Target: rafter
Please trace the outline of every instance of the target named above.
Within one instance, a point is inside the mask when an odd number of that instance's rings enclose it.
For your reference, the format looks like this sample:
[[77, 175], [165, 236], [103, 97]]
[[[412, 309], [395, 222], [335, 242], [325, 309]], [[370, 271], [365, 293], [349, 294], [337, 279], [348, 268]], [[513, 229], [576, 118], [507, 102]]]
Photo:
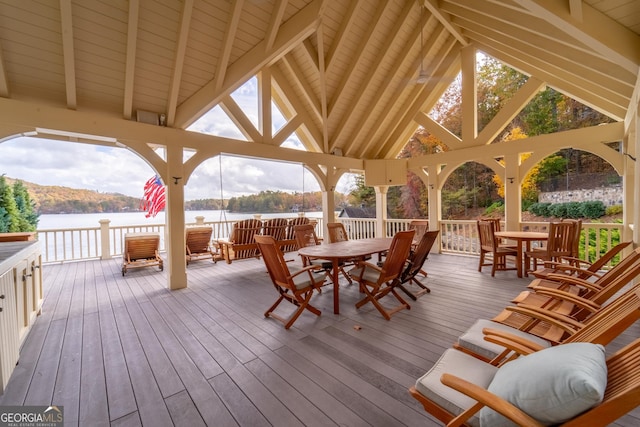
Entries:
[[349, 8], [343, 16], [340, 28], [334, 38], [334, 43], [329, 48], [326, 55], [327, 73], [331, 73], [333, 71], [334, 63], [333, 59], [338, 52], [343, 48], [348, 37], [346, 37], [351, 31], [353, 27], [356, 23], [359, 17], [356, 11], [359, 10], [363, 2], [362, 0], [353, 0], [348, 2]]
[[285, 11], [288, 4], [288, 0], [277, 0], [271, 16], [265, 39], [266, 41], [265, 46], [265, 50], [268, 51], [272, 48], [280, 26], [282, 23], [283, 16]]
[[459, 146], [461, 144], [462, 140], [457, 136], [423, 112], [418, 112], [414, 118], [414, 120], [426, 130], [446, 145], [451, 148]]
[[60, 0], [61, 28], [63, 53], [65, 76], [66, 100], [67, 107], [71, 109], [77, 109], [75, 61], [73, 32], [73, 23], [71, 5], [71, 0]]
[[325, 66], [323, 28], [321, 25], [317, 30], [316, 35], [318, 50], [318, 67], [320, 71], [320, 80], [319, 84], [320, 98], [321, 123], [322, 131], [322, 142], [323, 152], [329, 152], [328, 147], [328, 136], [329, 132], [328, 125], [328, 104], [327, 83], [327, 79]]
[[272, 138], [272, 126], [271, 89], [271, 72], [269, 67], [265, 67], [258, 75], [258, 112], [259, 126], [258, 130], [262, 135], [262, 139], [264, 143], [270, 143]]
[[274, 136], [271, 142], [271, 144], [275, 146], [279, 146], [283, 144], [289, 137], [299, 127], [303, 124], [302, 116], [298, 115], [289, 120]]
[[170, 85], [167, 106], [167, 126], [173, 126], [176, 112], [178, 97], [184, 64], [184, 60], [193, 8], [194, 0], [185, 0], [183, 5], [181, 21], [177, 42], [173, 70]]
[[0, 48], [0, 97], [4, 97], [6, 98], [10, 97], [9, 86], [4, 62], [4, 53], [1, 45]]
[[469, 42], [463, 34], [458, 26], [451, 22], [450, 16], [441, 10], [438, 4], [437, 0], [422, 0], [421, 3], [446, 29], [460, 42], [463, 47], [469, 44]]
[[[343, 139], [343, 132], [345, 127], [353, 118], [357, 111], [359, 111], [364, 99], [364, 94], [369, 94], [373, 89], [374, 77], [379, 74], [380, 70], [376, 67], [371, 67], [355, 92], [354, 98], [350, 102], [350, 106], [347, 112], [343, 114], [339, 123], [335, 129], [330, 143], [329, 150], [331, 152], [337, 147], [337, 143]], [[393, 61], [393, 67], [387, 71], [387, 76], [381, 86], [376, 88], [376, 96], [369, 104], [376, 106], [382, 96], [397, 77], [399, 70], [406, 62], [411, 55], [412, 50], [412, 46], [402, 49], [402, 56]], [[379, 58], [375, 61], [380, 61], [383, 55], [387, 55], [392, 45], [397, 42], [400, 35], [400, 28], [406, 25], [407, 19], [413, 8], [412, 2], [407, 2], [397, 20], [391, 32], [395, 37], [388, 37], [385, 44], [379, 49]], [[410, 40], [419, 40], [418, 35], [422, 29], [420, 27], [411, 35]], [[429, 26], [429, 20], [427, 20], [426, 28]]]
[[552, 0], [513, 0], [518, 4], [540, 17], [559, 29], [592, 48], [604, 57], [616, 63], [625, 69], [633, 73], [637, 73], [640, 62], [640, 36], [625, 28], [616, 22], [586, 4], [582, 6], [583, 21], [579, 22], [572, 18], [571, 13], [563, 2]]
[[341, 73], [342, 77], [333, 92], [333, 96], [328, 107], [328, 114], [330, 115], [338, 99], [343, 92], [346, 86], [355, 79], [355, 72], [360, 66], [362, 62], [366, 57], [365, 54], [367, 47], [372, 43], [373, 35], [380, 31], [380, 26], [384, 25], [383, 17], [385, 12], [390, 6], [390, 2], [380, 2], [373, 18], [373, 21], [367, 25], [368, 29], [367, 33], [360, 38], [360, 42], [355, 51], [355, 56], [350, 60], [347, 68]]
[[262, 67], [279, 59], [314, 32], [318, 24], [318, 9], [321, 3], [319, 0], [314, 0], [281, 26], [272, 49], [265, 52], [265, 41], [260, 42], [232, 64], [228, 65], [224, 81], [218, 90], [215, 89], [215, 82], [211, 81], [206, 84], [181, 105], [178, 108], [176, 116], [176, 126], [183, 128], [187, 127], [203, 114], [219, 102], [222, 96], [235, 90], [249, 78], [257, 73]]
[[283, 58], [280, 64], [283, 68], [287, 68], [291, 77], [291, 83], [293, 83], [299, 88], [299, 92], [309, 105], [311, 106], [313, 115], [319, 123], [322, 119], [320, 101], [317, 97], [307, 79], [300, 78], [303, 76], [302, 71], [295, 60], [291, 57], [293, 56], [289, 54]]
[[136, 56], [138, 31], [139, 5], [139, 0], [129, 0], [127, 31], [127, 39], [124, 88], [123, 104], [123, 117], [128, 120], [132, 119], [133, 109], [133, 100]]
[[214, 80], [214, 91], [216, 92], [220, 91], [224, 81], [229, 63], [231, 52], [237, 31], [244, 0], [233, 0], [233, 5], [230, 13], [231, 17], [228, 21], [223, 42], [220, 56], [218, 60]]

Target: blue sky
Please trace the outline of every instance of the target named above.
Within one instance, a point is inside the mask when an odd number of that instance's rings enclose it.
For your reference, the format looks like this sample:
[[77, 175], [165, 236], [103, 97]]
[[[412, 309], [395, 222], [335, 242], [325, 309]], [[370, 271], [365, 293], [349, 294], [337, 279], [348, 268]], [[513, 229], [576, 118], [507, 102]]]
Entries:
[[[93, 145], [35, 138], [21, 137], [0, 143], [0, 173], [10, 177], [42, 185], [53, 185], [122, 194], [141, 198], [144, 184], [154, 173], [150, 166], [135, 154], [126, 149], [104, 147]], [[220, 198], [222, 193], [224, 198], [257, 193], [265, 190], [294, 192], [309, 191], [318, 191], [320, 187], [312, 175], [299, 164], [266, 161], [227, 156], [207, 160], [196, 169], [185, 189], [185, 200], [212, 198]], [[189, 129], [238, 139], [245, 138], [221, 109], [214, 108]], [[233, 97], [253, 122], [257, 124], [256, 80], [252, 79], [234, 93]], [[340, 180], [337, 191], [348, 192], [352, 185], [352, 177], [346, 176]], [[302, 145], [295, 138], [291, 138], [282, 146], [301, 149]], [[274, 115], [274, 128], [278, 129], [286, 122], [276, 111]], [[220, 179], [220, 166], [222, 166], [222, 183]]]

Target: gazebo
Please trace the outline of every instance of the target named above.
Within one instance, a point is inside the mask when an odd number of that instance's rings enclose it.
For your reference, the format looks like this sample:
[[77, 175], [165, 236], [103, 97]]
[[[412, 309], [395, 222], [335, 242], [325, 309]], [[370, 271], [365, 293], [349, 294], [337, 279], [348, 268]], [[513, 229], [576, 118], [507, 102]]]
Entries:
[[[564, 147], [587, 151], [606, 159], [624, 179], [624, 238], [640, 243], [638, 192], [640, 176], [638, 161], [640, 109], [640, 3], [634, 0], [607, 2], [595, 0], [449, 0], [339, 1], [317, 0], [273, 0], [260, 2], [216, 0], [93, 2], [63, 0], [57, 3], [2, 1], [0, 34], [0, 140], [30, 136], [126, 148], [138, 154], [153, 167], [167, 187], [168, 288], [179, 289], [187, 286], [184, 246], [184, 188], [197, 165], [221, 153], [303, 163], [315, 176], [322, 188], [324, 221], [333, 220], [335, 184], [346, 171], [364, 172], [367, 184], [376, 188], [378, 232], [386, 215], [386, 192], [390, 186], [405, 184], [407, 170], [417, 173], [429, 188], [430, 227], [437, 228], [440, 217], [440, 191], [450, 171], [469, 160], [487, 164], [505, 181], [506, 227], [515, 230], [520, 222], [520, 182], [535, 163]], [[534, 95], [549, 86], [614, 119], [614, 123], [496, 144], [494, 139]], [[530, 77], [527, 82], [488, 125], [478, 130], [476, 96], [476, 55], [480, 50]], [[427, 114], [459, 72], [462, 76], [462, 137], [454, 135]], [[213, 106], [220, 106], [241, 130], [246, 140], [237, 140], [185, 130]], [[397, 153], [420, 125], [442, 140], [451, 151], [407, 159], [396, 159]], [[254, 125], [230, 94], [255, 75], [259, 83], [259, 125]], [[278, 132], [271, 132], [275, 104], [288, 122]], [[307, 151], [287, 149], [280, 146], [294, 132]]]

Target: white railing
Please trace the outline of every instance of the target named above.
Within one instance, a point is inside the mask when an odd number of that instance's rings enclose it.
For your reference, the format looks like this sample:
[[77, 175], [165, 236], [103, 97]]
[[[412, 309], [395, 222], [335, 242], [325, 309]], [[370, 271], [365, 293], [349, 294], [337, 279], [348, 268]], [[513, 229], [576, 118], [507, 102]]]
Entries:
[[[165, 224], [120, 226], [110, 226], [109, 220], [102, 220], [99, 227], [38, 230], [38, 238], [42, 243], [43, 262], [46, 263], [117, 257], [122, 255], [125, 234], [135, 232], [155, 232], [161, 235], [160, 251], [165, 252]], [[442, 220], [440, 226], [439, 247], [434, 248], [440, 252], [469, 255], [479, 255], [479, 250], [476, 224], [475, 220]], [[583, 230], [580, 246], [581, 258], [592, 262], [618, 242], [622, 231], [622, 224], [604, 223], [583, 223]], [[338, 218], [344, 225], [350, 239], [370, 238], [376, 236], [376, 219], [365, 218]], [[206, 225], [213, 227], [212, 240], [228, 238], [234, 221], [204, 221], [204, 217], [197, 217], [195, 223], [187, 223], [186, 226]], [[411, 219], [389, 219], [384, 224], [385, 236], [393, 236], [396, 232], [408, 229]], [[548, 231], [548, 222], [522, 222], [521, 230], [538, 231]], [[322, 218], [315, 218], [317, 235], [322, 237], [324, 228]]]
[[[164, 224], [117, 226], [111, 226], [109, 220], [99, 220], [100, 226], [94, 227], [55, 229], [43, 229], [37, 231], [37, 236], [42, 245], [43, 263], [75, 261], [94, 259], [106, 259], [122, 256], [124, 245], [124, 235], [128, 233], [151, 232], [160, 234], [160, 252], [165, 252], [165, 236], [166, 228]], [[204, 225], [212, 227], [212, 241], [228, 238], [233, 225], [236, 220], [224, 221], [204, 221], [204, 217], [196, 217], [196, 222], [186, 224], [187, 227]], [[323, 224], [322, 218], [312, 218], [316, 223], [316, 230], [319, 236], [322, 236]]]

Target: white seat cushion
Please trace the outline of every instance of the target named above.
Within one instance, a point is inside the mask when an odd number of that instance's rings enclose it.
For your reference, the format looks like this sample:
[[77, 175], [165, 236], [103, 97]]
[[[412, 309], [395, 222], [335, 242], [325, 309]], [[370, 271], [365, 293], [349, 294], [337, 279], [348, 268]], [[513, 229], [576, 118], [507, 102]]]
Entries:
[[[455, 415], [459, 414], [473, 405], [476, 401], [442, 384], [440, 380], [443, 373], [447, 373], [457, 376], [473, 383], [483, 388], [487, 388], [491, 382], [498, 368], [460, 351], [452, 348], [446, 350], [430, 370], [416, 381], [415, 387], [423, 395], [447, 411]], [[467, 423], [473, 426], [479, 426], [479, 420], [478, 416], [473, 416]]]
[[534, 335], [524, 332], [512, 327], [488, 320], [483, 319], [479, 319], [462, 335], [458, 339], [458, 345], [463, 348], [467, 349], [474, 353], [490, 360], [497, 356], [506, 349], [501, 346], [484, 340], [484, 335], [482, 331], [485, 328], [490, 328], [508, 332], [520, 337], [525, 338], [546, 348], [551, 346], [549, 342]]

